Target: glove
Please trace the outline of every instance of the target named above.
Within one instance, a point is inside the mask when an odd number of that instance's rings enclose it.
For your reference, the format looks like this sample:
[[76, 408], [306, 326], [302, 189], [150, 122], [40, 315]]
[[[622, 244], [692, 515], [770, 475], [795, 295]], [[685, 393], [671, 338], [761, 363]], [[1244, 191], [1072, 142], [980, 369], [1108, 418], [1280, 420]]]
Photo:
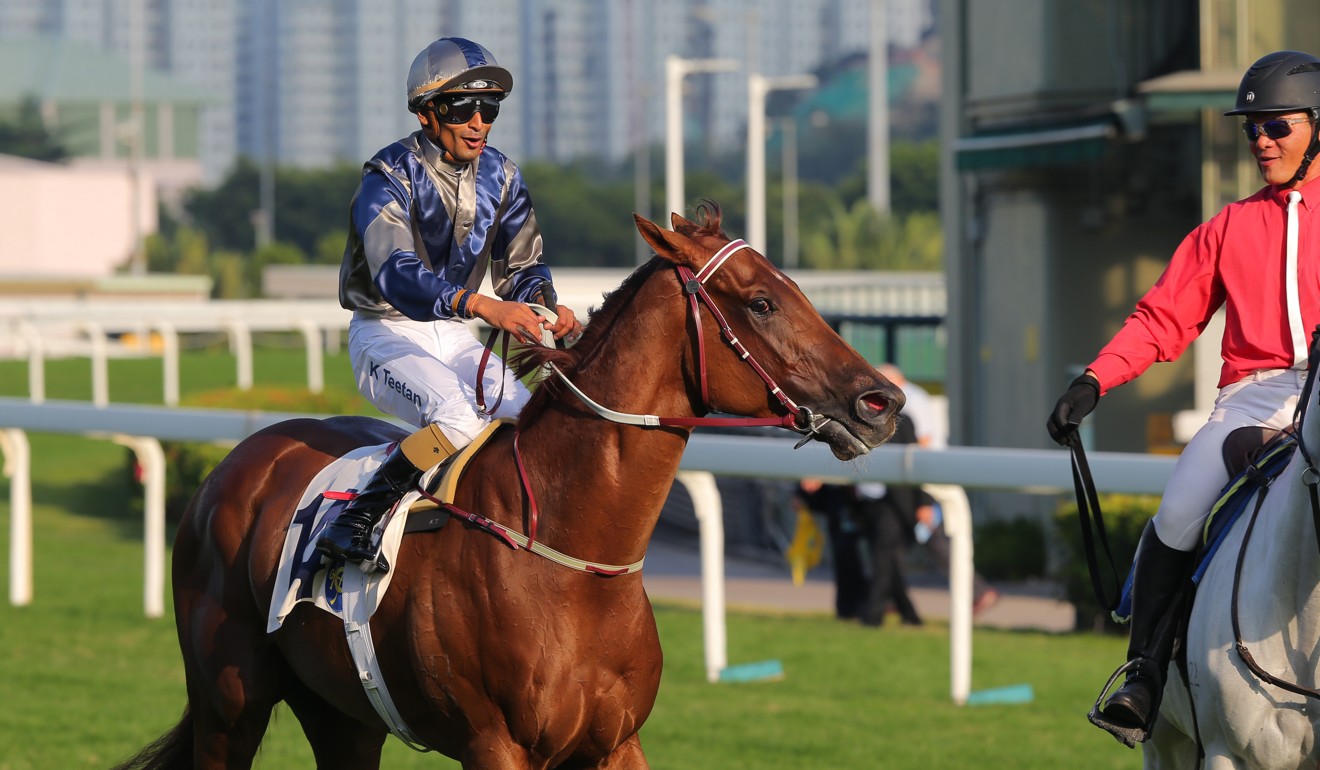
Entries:
[[1059, 398], [1047, 423], [1047, 428], [1052, 440], [1061, 445], [1065, 445], [1069, 436], [1073, 433], [1084, 418], [1094, 410], [1100, 397], [1098, 381], [1092, 376], [1084, 374], [1073, 380], [1066, 392]]

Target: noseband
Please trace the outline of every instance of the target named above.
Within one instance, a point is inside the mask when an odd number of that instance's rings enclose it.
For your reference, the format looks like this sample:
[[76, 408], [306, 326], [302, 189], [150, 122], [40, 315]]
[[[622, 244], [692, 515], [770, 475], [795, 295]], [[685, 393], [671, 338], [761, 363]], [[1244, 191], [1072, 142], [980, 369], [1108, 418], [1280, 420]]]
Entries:
[[799, 447], [812, 438], [831, 418], [815, 414], [810, 408], [798, 405], [783, 391], [738, 338], [705, 288], [705, 284], [736, 252], [749, 247], [741, 238], [730, 242], [717, 251], [696, 274], [685, 265], [674, 265], [694, 320], [702, 405], [704, 411], [713, 411], [709, 396], [705, 345], [701, 309], [703, 303], [719, 325], [721, 335], [740, 357], [748, 363], [787, 412], [784, 416], [760, 418], [744, 417], [661, 417], [653, 415], [621, 413], [598, 404], [579, 389], [553, 364], [549, 367], [571, 391], [600, 417], [615, 423], [646, 426], [703, 426], [736, 427], [775, 426], [806, 434]]

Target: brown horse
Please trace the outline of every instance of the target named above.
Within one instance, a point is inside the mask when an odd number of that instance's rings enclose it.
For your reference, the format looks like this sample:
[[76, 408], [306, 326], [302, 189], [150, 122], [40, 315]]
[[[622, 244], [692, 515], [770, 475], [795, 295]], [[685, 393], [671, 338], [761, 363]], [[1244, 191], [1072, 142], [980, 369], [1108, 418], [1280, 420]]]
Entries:
[[[471, 461], [454, 505], [523, 532], [531, 525], [529, 492], [540, 512], [537, 539], [552, 548], [595, 563], [628, 564], [642, 559], [696, 418], [715, 410], [790, 424], [828, 444], [841, 460], [861, 455], [890, 437], [904, 397], [825, 323], [796, 285], [761, 255], [722, 234], [718, 206], [706, 204], [697, 223], [673, 216], [674, 233], [638, 217], [638, 229], [657, 254], [607, 297], [574, 349], [533, 351], [525, 368], [552, 362], [591, 400], [620, 412], [675, 416], [657, 427], [602, 420], [577, 393], [551, 379], [539, 389], [514, 430], [499, 432]], [[370, 624], [384, 679], [403, 720], [421, 742], [475, 770], [502, 768], [647, 768], [638, 733], [655, 703], [663, 656], [640, 572], [611, 577], [575, 570], [517, 548], [465, 522], [453, 521], [438, 531], [406, 535], [393, 566], [393, 582]], [[180, 724], [122, 767], [250, 768], [275, 705], [284, 700], [300, 721], [320, 768], [377, 768], [388, 731], [363, 692], [338, 617], [300, 603], [274, 634], [265, 631], [274, 574], [293, 508], [312, 477], [334, 459], [357, 447], [397, 441], [401, 430], [367, 417], [291, 420], [258, 432], [239, 444], [198, 489], [180, 527], [173, 555], [174, 600], [189, 699]], [[519, 482], [518, 452], [527, 482]]]

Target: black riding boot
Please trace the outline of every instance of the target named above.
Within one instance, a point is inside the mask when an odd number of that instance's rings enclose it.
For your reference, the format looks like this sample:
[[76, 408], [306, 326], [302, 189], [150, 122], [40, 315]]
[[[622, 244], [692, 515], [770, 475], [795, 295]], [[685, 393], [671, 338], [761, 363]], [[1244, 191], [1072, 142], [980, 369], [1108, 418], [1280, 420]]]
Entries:
[[1135, 566], [1132, 594], [1132, 613], [1126, 681], [1106, 702], [1098, 720], [1092, 715], [1092, 721], [1111, 732], [1128, 746], [1147, 738], [1159, 709], [1179, 619], [1173, 610], [1180, 593], [1187, 583], [1194, 564], [1194, 554], [1170, 548], [1158, 539], [1153, 523], [1148, 523], [1141, 537], [1134, 560]]
[[351, 562], [360, 562], [373, 557], [370, 544], [372, 530], [381, 518], [401, 497], [415, 486], [423, 473], [405, 455], [400, 446], [395, 446], [373, 476], [340, 514], [323, 532], [316, 545], [317, 551], [333, 558], [341, 555]]

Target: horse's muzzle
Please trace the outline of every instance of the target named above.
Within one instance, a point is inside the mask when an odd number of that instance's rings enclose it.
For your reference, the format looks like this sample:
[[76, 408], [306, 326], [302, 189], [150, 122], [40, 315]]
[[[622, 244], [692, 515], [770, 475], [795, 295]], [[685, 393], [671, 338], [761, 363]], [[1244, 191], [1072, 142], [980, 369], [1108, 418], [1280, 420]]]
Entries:
[[895, 386], [887, 385], [863, 393], [855, 399], [847, 417], [833, 419], [820, 426], [814, 435], [829, 445], [834, 455], [841, 460], [850, 460], [867, 453], [890, 438], [896, 430], [898, 415], [905, 402], [904, 394]]

